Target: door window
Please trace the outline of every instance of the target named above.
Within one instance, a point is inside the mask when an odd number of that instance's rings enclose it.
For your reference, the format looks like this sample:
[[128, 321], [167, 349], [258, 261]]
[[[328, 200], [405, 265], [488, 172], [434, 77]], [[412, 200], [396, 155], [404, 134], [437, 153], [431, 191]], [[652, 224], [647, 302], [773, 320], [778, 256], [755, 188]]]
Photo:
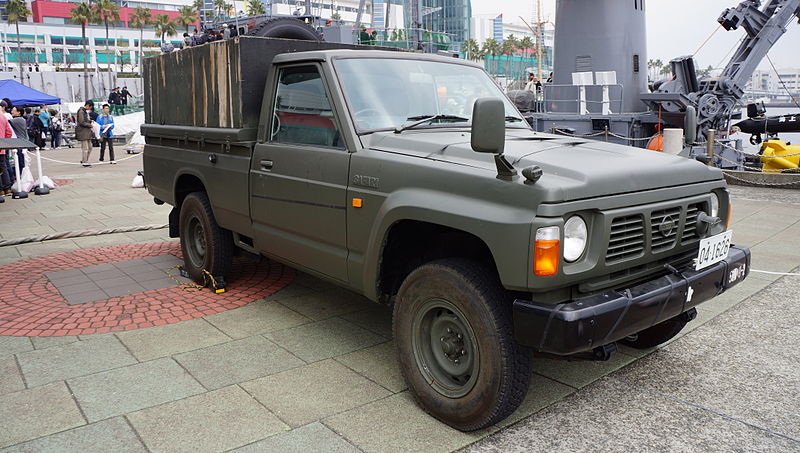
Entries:
[[272, 142], [312, 145], [329, 147], [344, 148], [319, 71], [315, 65], [282, 68], [280, 72], [273, 114]]

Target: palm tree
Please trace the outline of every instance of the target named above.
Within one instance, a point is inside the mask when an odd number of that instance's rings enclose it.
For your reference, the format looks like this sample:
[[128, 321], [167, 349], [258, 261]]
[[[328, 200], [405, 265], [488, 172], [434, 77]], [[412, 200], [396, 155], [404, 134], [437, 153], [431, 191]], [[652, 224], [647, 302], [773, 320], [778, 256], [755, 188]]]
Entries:
[[248, 15], [253, 16], [262, 15], [266, 13], [263, 3], [259, 0], [250, 0], [248, 3]]
[[527, 59], [528, 57], [529, 59], [531, 50], [535, 45], [533, 39], [529, 36], [524, 36], [519, 42], [519, 47], [523, 52]]
[[197, 13], [197, 14], [200, 19], [201, 23], [201, 28], [202, 26], [202, 22], [204, 18], [203, 12], [205, 7], [205, 2], [202, 0], [194, 0], [192, 7]]
[[192, 6], [182, 6], [178, 8], [178, 12], [179, 16], [175, 19], [177, 23], [186, 27], [186, 32], [189, 33], [189, 26], [196, 23], [198, 20], [198, 15], [195, 10]]
[[177, 31], [175, 22], [171, 20], [167, 14], [160, 14], [155, 16], [153, 23], [155, 27], [156, 33], [160, 35], [161, 39], [161, 44], [164, 44], [164, 35], [172, 36], [176, 35]]
[[484, 56], [492, 56], [492, 74], [496, 73], [497, 64], [496, 57], [502, 53], [502, 49], [500, 44], [493, 38], [489, 38], [485, 40], [481, 51]]
[[[110, 57], [109, 48], [109, 21], [113, 22], [120, 21], [119, 8], [112, 0], [96, 0], [94, 6], [95, 16], [97, 21], [104, 23], [106, 35], [106, 58]], [[112, 88], [112, 65], [109, 65], [108, 70], [108, 88]]]
[[513, 56], [514, 52], [519, 48], [519, 41], [512, 33], [504, 40], [502, 45], [503, 49], [503, 54], [510, 55], [508, 56]]
[[481, 52], [480, 47], [478, 43], [475, 39], [469, 38], [463, 42], [463, 49], [466, 57], [470, 60], [476, 61], [481, 58]]
[[225, 0], [213, 0], [213, 5], [216, 11], [216, 14], [218, 18], [222, 16], [222, 12], [227, 6], [227, 4]]
[[19, 19], [25, 19], [33, 13], [27, 8], [27, 4], [22, 0], [9, 0], [5, 6], [6, 14], [8, 18], [8, 24], [15, 24], [16, 28], [17, 42], [17, 56], [19, 64], [20, 76], [20, 82], [23, 83], [23, 61], [21, 51], [21, 41], [19, 31]]
[[142, 73], [143, 43], [143, 29], [150, 24], [152, 17], [149, 9], [139, 6], [130, 17], [130, 25], [140, 30], [139, 49], [139, 56], [138, 60], [139, 64], [140, 74]]
[[88, 23], [95, 22], [95, 12], [88, 3], [80, 3], [70, 10], [71, 15], [70, 20], [71, 22], [80, 24], [82, 28], [83, 67], [84, 89], [84, 97], [89, 100], [89, 87], [87, 65], [88, 57], [86, 43], [86, 27]]

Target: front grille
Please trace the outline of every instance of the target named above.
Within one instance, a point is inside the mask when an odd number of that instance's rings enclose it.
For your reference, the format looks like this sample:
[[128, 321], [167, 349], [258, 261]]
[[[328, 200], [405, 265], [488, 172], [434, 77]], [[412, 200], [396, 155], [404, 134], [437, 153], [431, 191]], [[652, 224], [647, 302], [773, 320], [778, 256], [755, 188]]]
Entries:
[[644, 252], [645, 241], [644, 226], [644, 220], [643, 215], [636, 215], [624, 216], [613, 219], [609, 238], [609, 243], [606, 255], [606, 262], [610, 264], [624, 261], [642, 256]]
[[671, 208], [654, 211], [651, 215], [651, 249], [652, 253], [657, 253], [672, 249], [675, 245], [677, 237], [681, 214], [681, 207], [677, 206]]
[[699, 214], [704, 208], [704, 203], [696, 203], [688, 205], [685, 224], [681, 240], [682, 244], [688, 244], [696, 241], [700, 238], [697, 232], [697, 219]]

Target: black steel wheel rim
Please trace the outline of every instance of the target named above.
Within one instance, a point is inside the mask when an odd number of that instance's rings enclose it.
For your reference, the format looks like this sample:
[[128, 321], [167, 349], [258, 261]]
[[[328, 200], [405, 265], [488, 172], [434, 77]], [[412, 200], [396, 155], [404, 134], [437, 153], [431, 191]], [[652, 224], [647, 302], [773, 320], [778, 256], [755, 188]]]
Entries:
[[462, 397], [471, 391], [477, 380], [480, 362], [476, 337], [466, 317], [457, 307], [448, 301], [439, 298], [427, 300], [416, 312], [412, 324], [412, 349], [419, 370], [431, 387], [444, 396], [452, 398]]
[[187, 251], [190, 261], [195, 268], [202, 269], [204, 264], [206, 249], [205, 232], [202, 223], [197, 217], [191, 217], [188, 223], [187, 230]]

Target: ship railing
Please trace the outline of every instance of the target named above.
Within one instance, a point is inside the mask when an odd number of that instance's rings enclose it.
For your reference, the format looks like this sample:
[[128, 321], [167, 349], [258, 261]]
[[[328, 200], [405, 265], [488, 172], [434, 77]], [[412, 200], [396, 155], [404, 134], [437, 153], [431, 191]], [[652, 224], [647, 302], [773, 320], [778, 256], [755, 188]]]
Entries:
[[602, 85], [572, 85], [547, 83], [543, 85], [544, 97], [542, 111], [546, 113], [557, 113], [583, 115], [596, 114], [608, 115], [622, 112], [624, 104], [624, 88], [622, 84]]

